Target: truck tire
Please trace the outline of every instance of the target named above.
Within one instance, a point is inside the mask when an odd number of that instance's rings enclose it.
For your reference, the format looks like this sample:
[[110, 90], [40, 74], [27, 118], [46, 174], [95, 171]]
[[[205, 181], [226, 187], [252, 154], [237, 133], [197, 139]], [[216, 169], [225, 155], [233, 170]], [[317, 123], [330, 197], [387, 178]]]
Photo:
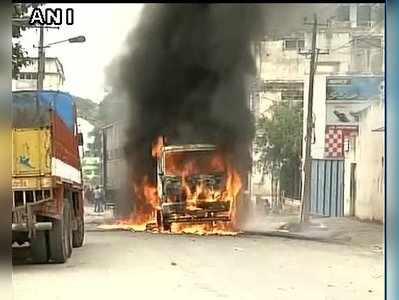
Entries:
[[156, 210], [156, 222], [158, 230], [161, 231], [162, 227], [162, 217], [161, 212], [160, 210]]
[[31, 254], [32, 262], [40, 264], [45, 263], [48, 261], [48, 254], [47, 245], [46, 232], [44, 231], [37, 231], [35, 237], [31, 239]]
[[67, 240], [68, 250], [68, 258], [71, 257], [73, 249], [73, 234], [72, 219], [73, 211], [72, 206], [69, 201], [64, 201], [66, 202], [68, 207], [67, 212], [67, 224], [68, 224], [66, 228], [67, 229], [66, 233], [68, 238]]
[[169, 222], [168, 218], [165, 218], [164, 214], [162, 217], [162, 223], [163, 231], [167, 231], [171, 232], [171, 222]]
[[164, 222], [163, 225], [163, 230], [165, 231], [169, 231], [170, 233], [171, 229], [171, 223], [167, 222]]
[[84, 239], [84, 221], [83, 216], [81, 216], [77, 218], [77, 230], [75, 231], [73, 231], [73, 238], [72, 236], [73, 243], [73, 247], [80, 247], [83, 245]]
[[71, 256], [72, 248], [72, 237], [71, 214], [70, 205], [68, 200], [65, 200], [64, 203], [63, 213], [60, 220], [53, 220], [53, 229], [49, 231], [49, 242], [50, 256], [50, 260], [55, 263], [64, 263]]
[[161, 211], [163, 210], [157, 210], [156, 212], [156, 216], [157, 226], [160, 231], [171, 231], [171, 223], [167, 221], [167, 217], [165, 217], [165, 214]]

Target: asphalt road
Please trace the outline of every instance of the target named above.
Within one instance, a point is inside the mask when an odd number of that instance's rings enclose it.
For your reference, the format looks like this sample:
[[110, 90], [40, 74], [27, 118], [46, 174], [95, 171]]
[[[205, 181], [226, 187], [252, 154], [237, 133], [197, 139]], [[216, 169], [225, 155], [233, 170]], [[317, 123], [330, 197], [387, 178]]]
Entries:
[[85, 246], [74, 250], [72, 258], [65, 264], [43, 265], [16, 264], [13, 269], [13, 288], [15, 300], [100, 299], [116, 300], [137, 299], [182, 299], [187, 300], [202, 299], [275, 299], [338, 300], [362, 299], [384, 299], [383, 256], [381, 252], [374, 252], [368, 248], [272, 237], [242, 235], [238, 236], [208, 236], [174, 235], [115, 231], [117, 232], [87, 232]]

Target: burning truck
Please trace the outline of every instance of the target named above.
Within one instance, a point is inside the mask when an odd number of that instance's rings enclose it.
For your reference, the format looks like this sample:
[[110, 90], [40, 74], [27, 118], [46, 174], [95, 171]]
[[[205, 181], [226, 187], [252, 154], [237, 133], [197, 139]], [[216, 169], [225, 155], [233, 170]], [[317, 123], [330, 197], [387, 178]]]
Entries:
[[157, 145], [153, 154], [157, 160], [157, 191], [158, 205], [155, 206], [156, 224], [160, 230], [171, 231], [171, 223], [207, 223], [213, 225], [217, 222], [231, 222], [234, 216], [234, 210], [241, 186], [241, 179], [225, 161], [215, 145], [205, 144], [167, 145], [163, 144]]
[[152, 146], [151, 153], [154, 164], [153, 173], [155, 180], [151, 180], [146, 176], [141, 180], [136, 181], [132, 180], [132, 194], [134, 206], [129, 216], [119, 219], [118, 224], [144, 230], [157, 230], [161, 232], [171, 232], [174, 224], [174, 232], [193, 231], [209, 232], [226, 231], [232, 232], [236, 219], [237, 209], [243, 186], [240, 176], [233, 166], [228, 163], [225, 155], [214, 144], [167, 144], [165, 138], [161, 137]]

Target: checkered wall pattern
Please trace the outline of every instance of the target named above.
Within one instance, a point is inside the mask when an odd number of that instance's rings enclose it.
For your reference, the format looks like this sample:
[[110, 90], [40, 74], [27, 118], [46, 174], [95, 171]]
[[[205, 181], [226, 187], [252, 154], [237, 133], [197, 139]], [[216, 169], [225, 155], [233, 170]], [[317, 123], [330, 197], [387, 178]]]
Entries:
[[344, 130], [335, 128], [329, 127], [326, 128], [325, 143], [325, 156], [328, 158], [336, 158], [343, 157], [343, 131]]

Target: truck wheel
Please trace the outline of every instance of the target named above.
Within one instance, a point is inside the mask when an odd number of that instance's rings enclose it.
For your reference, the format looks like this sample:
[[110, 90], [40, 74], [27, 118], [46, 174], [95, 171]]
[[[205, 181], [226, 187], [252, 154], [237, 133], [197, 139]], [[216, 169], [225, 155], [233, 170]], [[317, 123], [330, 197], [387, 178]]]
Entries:
[[65, 227], [66, 231], [65, 233], [67, 237], [68, 254], [68, 258], [71, 257], [73, 249], [73, 236], [72, 217], [72, 208], [69, 201], [66, 200], [64, 203], [67, 203], [68, 208], [67, 211], [67, 217], [66, 221], [68, 225]]
[[71, 256], [72, 244], [72, 229], [70, 220], [71, 218], [69, 201], [66, 200], [64, 203], [63, 213], [60, 220], [55, 219], [53, 222], [53, 229], [49, 231], [49, 238], [50, 258], [53, 262], [58, 263], [63, 263]]
[[168, 222], [168, 216], [165, 214], [160, 210], [161, 211], [157, 211], [157, 220], [158, 228], [163, 231], [171, 231], [171, 224], [172, 223]]
[[163, 230], [165, 231], [169, 231], [170, 233], [171, 229], [171, 223], [169, 222], [165, 222], [167, 221], [163, 220]]
[[36, 231], [36, 235], [35, 237], [31, 239], [31, 256], [33, 263], [46, 263], [48, 260], [48, 253], [47, 249], [46, 232], [44, 231]]
[[73, 247], [80, 247], [83, 245], [84, 239], [84, 221], [83, 216], [81, 216], [77, 218], [77, 230], [75, 231], [73, 231], [73, 238], [72, 236], [73, 243]]
[[162, 227], [162, 219], [161, 212], [160, 210], [156, 210], [156, 222], [158, 230], [161, 231]]

